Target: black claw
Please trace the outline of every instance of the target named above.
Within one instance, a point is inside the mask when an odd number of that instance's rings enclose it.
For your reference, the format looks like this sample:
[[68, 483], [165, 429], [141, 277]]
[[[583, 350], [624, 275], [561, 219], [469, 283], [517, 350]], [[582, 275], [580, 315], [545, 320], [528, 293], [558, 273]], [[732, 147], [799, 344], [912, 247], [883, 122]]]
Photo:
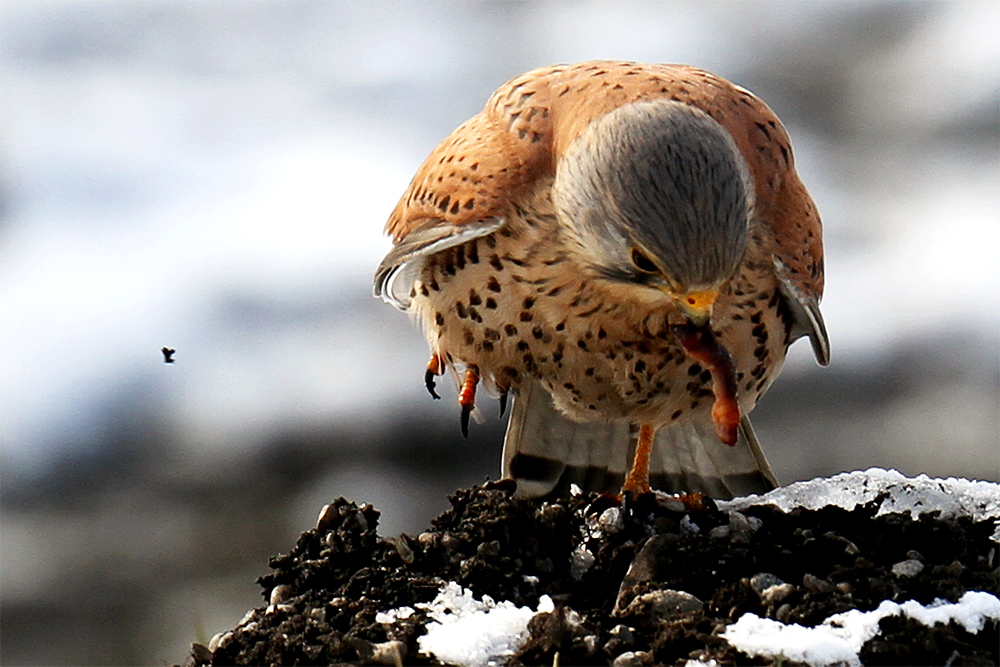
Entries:
[[436, 383], [435, 382], [435, 373], [431, 369], [427, 369], [425, 376], [425, 385], [428, 391], [433, 399], [440, 399], [440, 397], [435, 390]]
[[461, 406], [461, 430], [463, 438], [468, 438], [469, 426], [469, 420], [473, 407], [471, 404]]
[[499, 417], [501, 418], [505, 415], [507, 405], [508, 397], [508, 391], [501, 391], [499, 398]]

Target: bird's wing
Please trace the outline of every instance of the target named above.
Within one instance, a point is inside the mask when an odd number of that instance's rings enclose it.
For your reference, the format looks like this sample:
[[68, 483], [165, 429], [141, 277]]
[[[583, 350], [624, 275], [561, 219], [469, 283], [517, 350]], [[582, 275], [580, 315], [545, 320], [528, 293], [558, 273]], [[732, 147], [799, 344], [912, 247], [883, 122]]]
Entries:
[[402, 310], [407, 310], [415, 280], [419, 277], [425, 259], [431, 255], [474, 239], [489, 235], [500, 228], [505, 222], [503, 218], [488, 218], [459, 226], [432, 219], [420, 228], [413, 230], [397, 243], [381, 262], [375, 274], [374, 285], [374, 295]]

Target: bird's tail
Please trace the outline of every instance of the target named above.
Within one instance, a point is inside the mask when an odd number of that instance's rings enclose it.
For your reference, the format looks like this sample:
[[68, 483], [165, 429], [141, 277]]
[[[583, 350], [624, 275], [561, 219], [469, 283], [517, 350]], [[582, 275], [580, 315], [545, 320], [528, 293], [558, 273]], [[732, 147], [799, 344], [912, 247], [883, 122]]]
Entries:
[[[514, 401], [503, 450], [503, 475], [518, 481], [518, 495], [524, 497], [553, 497], [566, 493], [572, 483], [586, 491], [618, 492], [631, 463], [636, 443], [638, 428], [625, 422], [595, 423], [577, 423], [569, 420], [557, 411], [544, 387], [533, 381], [521, 385]], [[669, 493], [698, 492], [721, 499], [769, 491], [777, 486], [777, 481], [760, 447], [748, 418], [741, 420], [737, 445], [730, 447], [719, 442], [713, 426], [678, 422], [658, 429], [650, 467], [650, 483], [653, 488]]]

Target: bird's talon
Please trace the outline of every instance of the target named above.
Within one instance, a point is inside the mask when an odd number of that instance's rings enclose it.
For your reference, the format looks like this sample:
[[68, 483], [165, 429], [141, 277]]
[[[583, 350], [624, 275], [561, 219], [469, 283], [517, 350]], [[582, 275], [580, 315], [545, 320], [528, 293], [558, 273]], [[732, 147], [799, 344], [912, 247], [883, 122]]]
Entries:
[[499, 397], [499, 418], [503, 417], [506, 411], [508, 399], [508, 389], [501, 389]]
[[436, 385], [434, 377], [442, 374], [441, 362], [439, 355], [434, 353], [429, 360], [425, 374], [425, 386], [434, 400], [442, 398], [437, 393], [435, 389]]
[[463, 437], [468, 437], [469, 418], [475, 405], [475, 400], [476, 388], [480, 379], [478, 369], [474, 366], [470, 366], [466, 371], [465, 375], [459, 395], [459, 403], [461, 407], [461, 429]]

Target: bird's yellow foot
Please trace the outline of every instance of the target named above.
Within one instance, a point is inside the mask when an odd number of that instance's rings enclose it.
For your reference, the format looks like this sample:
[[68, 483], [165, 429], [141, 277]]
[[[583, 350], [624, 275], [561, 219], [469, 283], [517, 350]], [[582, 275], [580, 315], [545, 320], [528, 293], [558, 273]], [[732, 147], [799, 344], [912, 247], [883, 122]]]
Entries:
[[655, 437], [655, 430], [650, 424], [641, 424], [639, 430], [639, 434], [632, 466], [625, 479], [620, 496], [624, 497], [628, 494], [634, 498], [652, 492], [649, 482], [649, 470], [651, 454]]

